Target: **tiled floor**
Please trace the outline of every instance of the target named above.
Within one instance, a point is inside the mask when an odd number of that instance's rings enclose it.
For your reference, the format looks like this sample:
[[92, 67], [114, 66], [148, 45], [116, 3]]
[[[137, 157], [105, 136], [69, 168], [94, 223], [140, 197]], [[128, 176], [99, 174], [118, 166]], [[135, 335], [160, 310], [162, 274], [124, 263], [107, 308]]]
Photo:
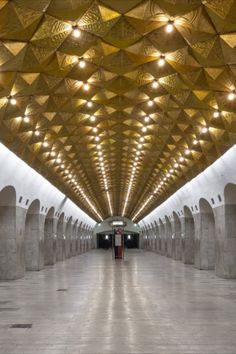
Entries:
[[[150, 252], [134, 251], [127, 252], [125, 261], [112, 261], [110, 252], [97, 250], [71, 259], [39, 272], [27, 273], [25, 278], [17, 281], [0, 283], [0, 354], [7, 354], [92, 354], [136, 353], [181, 354], [236, 354], [236, 281], [217, 278], [213, 272], [201, 271]], [[21, 329], [9, 328], [13, 324], [33, 324], [31, 329]]]

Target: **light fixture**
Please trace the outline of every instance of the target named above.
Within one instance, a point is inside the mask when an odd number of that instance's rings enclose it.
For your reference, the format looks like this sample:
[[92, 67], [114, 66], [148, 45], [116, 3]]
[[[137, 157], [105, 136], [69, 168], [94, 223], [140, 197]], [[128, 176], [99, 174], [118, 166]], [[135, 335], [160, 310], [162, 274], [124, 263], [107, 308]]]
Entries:
[[165, 65], [165, 56], [163, 55], [161, 55], [158, 61], [158, 66], [160, 66], [161, 67]]
[[[139, 141], [142, 142], [144, 142], [144, 137], [140, 137]], [[136, 153], [137, 155], [137, 152]]]
[[208, 128], [206, 127], [202, 127], [201, 129], [201, 133], [205, 134], [206, 133], [208, 132]]
[[142, 127], [142, 132], [147, 132], [147, 127]]
[[29, 117], [27, 116], [23, 116], [23, 121], [27, 123], [30, 121]]
[[231, 93], [229, 93], [227, 97], [229, 101], [231, 101], [235, 99], [236, 98], [236, 94], [234, 89]]
[[131, 235], [129, 235], [126, 237], [130, 240], [131, 239]]
[[40, 133], [37, 129], [35, 132], [36, 137], [37, 136], [41, 135], [40, 134]]
[[79, 38], [81, 34], [81, 32], [76, 24], [74, 27], [73, 25], [73, 32], [72, 33], [75, 38]]
[[96, 133], [98, 131], [97, 127], [95, 127], [91, 130], [94, 130], [92, 131]]
[[17, 102], [15, 98], [10, 96], [9, 99], [10, 104], [12, 105], [16, 105]]
[[179, 159], [180, 162], [183, 162], [184, 161], [184, 157], [181, 156]]
[[152, 83], [152, 87], [153, 89], [157, 89], [159, 86], [159, 85], [158, 81], [154, 80]]
[[154, 104], [152, 100], [149, 100], [147, 103], [149, 107], [153, 106], [153, 104]]
[[186, 155], [189, 155], [191, 151], [188, 149], [186, 149], [185, 152]]
[[86, 64], [85, 60], [82, 58], [83, 59], [79, 59], [79, 67], [81, 68], [85, 68]]
[[195, 139], [194, 141], [193, 139], [193, 145], [197, 145], [198, 143], [199, 142]]
[[218, 118], [220, 116], [220, 112], [219, 111], [215, 111], [213, 114], [214, 119], [215, 118]]
[[94, 104], [90, 101], [89, 102], [88, 100], [87, 105], [90, 109], [93, 105]]
[[173, 20], [169, 20], [168, 24], [166, 26], [166, 31], [167, 33], [171, 33], [174, 29], [174, 21]]
[[150, 117], [149, 116], [145, 116], [144, 120], [145, 122], [149, 122], [150, 121]]
[[83, 89], [86, 91], [88, 91], [90, 89], [90, 85], [87, 83], [86, 83], [83, 85]]
[[43, 146], [46, 147], [50, 146], [49, 145], [47, 141], [45, 141], [44, 143], [43, 141]]
[[98, 136], [96, 136], [95, 139], [95, 141], [100, 141], [100, 137]]
[[90, 117], [90, 121], [94, 122], [96, 119], [97, 118], [93, 115], [91, 116]]

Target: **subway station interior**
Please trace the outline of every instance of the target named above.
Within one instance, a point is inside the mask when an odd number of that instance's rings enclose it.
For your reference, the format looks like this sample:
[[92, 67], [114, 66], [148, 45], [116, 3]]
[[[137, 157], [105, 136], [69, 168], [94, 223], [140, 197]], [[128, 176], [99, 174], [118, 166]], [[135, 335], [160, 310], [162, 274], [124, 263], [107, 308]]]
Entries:
[[236, 67], [236, 0], [0, 0], [0, 354], [236, 354]]

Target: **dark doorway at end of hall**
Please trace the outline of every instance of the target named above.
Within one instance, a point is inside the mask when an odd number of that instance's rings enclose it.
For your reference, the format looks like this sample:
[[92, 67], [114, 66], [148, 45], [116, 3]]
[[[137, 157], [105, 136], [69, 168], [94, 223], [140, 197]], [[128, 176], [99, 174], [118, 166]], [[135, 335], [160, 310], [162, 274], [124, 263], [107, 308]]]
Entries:
[[[113, 234], [109, 233], [105, 233], [107, 234], [97, 234], [97, 248], [108, 249], [112, 247], [112, 238]], [[131, 233], [124, 235], [124, 244], [125, 248], [131, 249], [132, 248], [139, 248], [139, 234]]]

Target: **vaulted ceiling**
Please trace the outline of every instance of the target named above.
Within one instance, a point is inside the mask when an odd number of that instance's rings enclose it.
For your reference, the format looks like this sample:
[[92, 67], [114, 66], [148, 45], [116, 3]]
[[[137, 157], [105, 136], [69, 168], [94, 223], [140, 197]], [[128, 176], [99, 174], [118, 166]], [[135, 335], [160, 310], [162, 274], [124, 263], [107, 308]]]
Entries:
[[[203, 170], [236, 142], [236, 95], [235, 90], [236, 68], [236, 0], [105, 0], [101, 1], [85, 0], [0, 0], [0, 140], [8, 147], [65, 193], [94, 219], [99, 220], [112, 215], [122, 215], [138, 220], [158, 205], [187, 181]], [[2, 165], [0, 173], [5, 173]]]

